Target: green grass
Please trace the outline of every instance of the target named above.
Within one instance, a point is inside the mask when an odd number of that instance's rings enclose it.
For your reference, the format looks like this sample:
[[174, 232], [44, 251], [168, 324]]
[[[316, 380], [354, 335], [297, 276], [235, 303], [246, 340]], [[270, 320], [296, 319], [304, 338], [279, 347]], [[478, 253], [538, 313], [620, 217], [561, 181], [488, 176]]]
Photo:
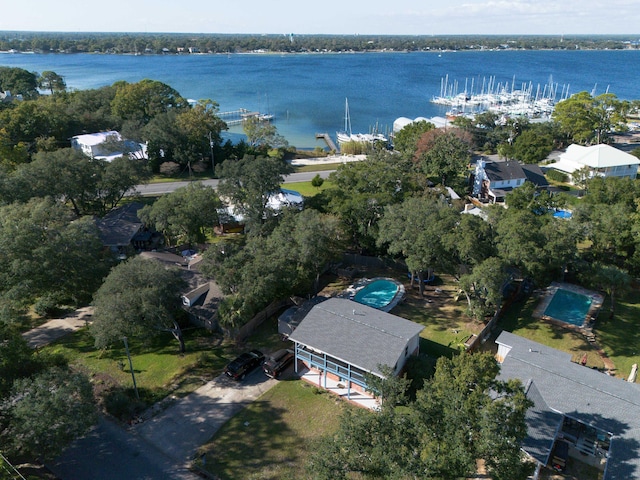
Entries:
[[294, 166], [294, 172], [298, 173], [305, 172], [310, 172], [331, 171], [335, 170], [344, 163], [342, 162], [337, 162], [333, 163], [323, 163], [315, 165], [300, 165]]
[[[136, 383], [144, 403], [148, 405], [161, 399], [170, 393], [180, 396], [191, 392], [219, 373], [234, 354], [231, 344], [222, 343], [220, 339], [201, 330], [185, 331], [186, 354], [180, 354], [177, 341], [169, 334], [154, 337], [144, 345], [133, 339], [128, 340]], [[98, 391], [104, 393], [113, 388], [129, 390], [133, 388], [133, 381], [123, 342], [118, 343], [106, 350], [99, 350], [94, 347], [94, 341], [87, 328], [83, 328], [44, 348], [44, 352], [63, 355], [72, 365], [87, 371], [92, 378]]]
[[[616, 299], [614, 318], [609, 319], [610, 304], [608, 298], [604, 304], [594, 328], [598, 341], [604, 350], [614, 363], [616, 367], [616, 375], [627, 379], [633, 364], [640, 364], [640, 292], [637, 287], [624, 293], [621, 297]], [[635, 383], [640, 383], [638, 378]]]
[[312, 450], [313, 441], [336, 430], [338, 426], [340, 413], [348, 405], [327, 392], [323, 392], [301, 380], [282, 381], [226, 423], [217, 433], [212, 440], [201, 448], [202, 457], [198, 461], [199, 466], [222, 480], [241, 480], [262, 479], [283, 480], [304, 478], [304, 473], [301, 469]]
[[326, 189], [330, 188], [332, 184], [326, 180], [325, 180], [320, 187], [316, 187], [312, 186], [311, 182], [296, 182], [283, 184], [282, 188], [296, 191], [305, 197], [312, 197]]

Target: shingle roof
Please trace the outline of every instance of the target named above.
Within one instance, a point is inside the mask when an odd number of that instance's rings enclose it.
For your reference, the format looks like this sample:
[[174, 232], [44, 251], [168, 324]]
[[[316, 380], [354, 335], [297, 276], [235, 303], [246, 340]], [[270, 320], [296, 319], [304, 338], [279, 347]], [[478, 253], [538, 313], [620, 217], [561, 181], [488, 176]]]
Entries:
[[314, 306], [290, 336], [291, 340], [324, 353], [367, 371], [380, 374], [378, 365], [387, 365], [393, 368], [402, 356], [409, 341], [423, 330], [424, 326], [347, 299], [331, 298]]
[[136, 214], [144, 205], [139, 202], [133, 202], [113, 210], [101, 219], [97, 221], [97, 225], [100, 231], [100, 235], [103, 245], [111, 247], [128, 245], [143, 225]]
[[[500, 379], [518, 378], [525, 384], [533, 382], [540, 398], [544, 401], [550, 410], [561, 413], [588, 425], [612, 434], [609, 456], [605, 473], [605, 480], [619, 480], [640, 479], [640, 385], [626, 382], [570, 361], [570, 355], [507, 332], [502, 332], [495, 343], [511, 347], [501, 366]], [[541, 432], [536, 427], [529, 424], [533, 437]], [[544, 428], [549, 429], [548, 421]]]
[[524, 179], [526, 178], [525, 172], [519, 162], [513, 161], [507, 161], [503, 162], [487, 162], [484, 167], [485, 172], [490, 181], [500, 181]]

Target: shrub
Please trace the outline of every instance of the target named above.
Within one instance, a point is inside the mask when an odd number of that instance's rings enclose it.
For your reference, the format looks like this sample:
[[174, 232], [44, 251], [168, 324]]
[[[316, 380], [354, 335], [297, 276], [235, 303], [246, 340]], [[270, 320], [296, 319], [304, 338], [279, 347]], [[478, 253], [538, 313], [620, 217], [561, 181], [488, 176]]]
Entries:
[[547, 171], [546, 176], [551, 180], [558, 182], [563, 183], [567, 182], [568, 179], [566, 174], [558, 170], [552, 168]]

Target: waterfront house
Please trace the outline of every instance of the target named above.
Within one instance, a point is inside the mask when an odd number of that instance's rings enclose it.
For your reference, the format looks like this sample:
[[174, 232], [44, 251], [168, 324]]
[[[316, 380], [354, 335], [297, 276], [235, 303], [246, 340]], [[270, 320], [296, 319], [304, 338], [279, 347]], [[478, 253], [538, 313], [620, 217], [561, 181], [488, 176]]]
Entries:
[[527, 396], [535, 404], [526, 414], [528, 433], [521, 448], [537, 462], [539, 467], [552, 464], [556, 449], [567, 450], [569, 456], [603, 470], [603, 480], [621, 480], [640, 479], [640, 385], [622, 380], [571, 361], [571, 355], [507, 332], [502, 332], [496, 340], [498, 346], [497, 357], [501, 365], [499, 380], [519, 379], [524, 386]]
[[476, 170], [472, 177], [473, 191], [473, 196], [482, 200], [493, 203], [500, 202], [504, 202], [506, 195], [514, 189], [522, 185], [527, 181], [533, 183], [537, 189], [547, 189], [549, 185], [542, 171], [538, 165], [526, 164], [521, 164], [516, 161], [487, 161], [479, 159], [476, 164]]
[[640, 159], [630, 154], [609, 145], [601, 144], [586, 147], [574, 144], [568, 147], [559, 157], [558, 161], [550, 165], [550, 168], [560, 171], [568, 175], [571, 182], [575, 181], [572, 177], [575, 172], [581, 170], [586, 167], [589, 169], [589, 176], [613, 177], [628, 178], [635, 179], [638, 173], [638, 167], [640, 164]]
[[424, 326], [348, 299], [338, 298], [330, 298], [313, 306], [288, 338], [294, 342], [296, 373], [300, 369], [302, 364], [315, 375], [319, 387], [335, 391], [335, 387], [342, 391], [347, 399], [352, 400], [365, 394], [368, 388], [366, 374], [371, 374], [383, 377], [381, 366], [389, 366], [396, 375], [402, 372], [408, 358], [419, 352], [419, 335]]

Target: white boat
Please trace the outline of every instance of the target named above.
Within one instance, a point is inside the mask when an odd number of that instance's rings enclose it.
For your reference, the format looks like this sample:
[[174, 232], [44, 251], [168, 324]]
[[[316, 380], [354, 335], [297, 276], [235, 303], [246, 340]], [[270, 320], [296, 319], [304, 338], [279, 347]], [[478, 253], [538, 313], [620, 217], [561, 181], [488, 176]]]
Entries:
[[382, 134], [378, 133], [352, 133], [349, 109], [348, 103], [348, 99], [345, 99], [345, 111], [344, 130], [336, 133], [337, 139], [339, 143], [359, 142], [362, 143], [372, 143], [377, 141], [386, 142], [389, 140]]

